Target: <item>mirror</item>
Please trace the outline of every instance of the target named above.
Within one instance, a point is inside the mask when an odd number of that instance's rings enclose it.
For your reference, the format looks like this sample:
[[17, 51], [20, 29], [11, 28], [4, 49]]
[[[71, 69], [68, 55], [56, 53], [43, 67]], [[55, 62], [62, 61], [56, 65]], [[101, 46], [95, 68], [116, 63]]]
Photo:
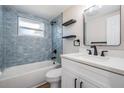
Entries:
[[89, 8], [84, 11], [84, 44], [87, 45], [120, 45], [120, 30], [121, 28], [120, 29], [121, 18], [120, 20], [121, 16], [121, 7], [118, 5], [104, 5], [102, 6], [96, 5], [94, 6], [93, 6]]

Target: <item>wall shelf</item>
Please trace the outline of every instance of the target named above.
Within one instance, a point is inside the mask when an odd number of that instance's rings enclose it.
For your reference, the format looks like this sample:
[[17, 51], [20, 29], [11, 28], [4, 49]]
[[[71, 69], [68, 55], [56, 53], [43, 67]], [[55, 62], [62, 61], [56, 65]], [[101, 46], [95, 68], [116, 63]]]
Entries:
[[66, 36], [61, 37], [67, 39], [70, 38], [76, 38], [76, 35], [69, 35], [67, 36]]
[[76, 22], [76, 20], [74, 19], [72, 19], [62, 24], [63, 26], [67, 26], [72, 24]]

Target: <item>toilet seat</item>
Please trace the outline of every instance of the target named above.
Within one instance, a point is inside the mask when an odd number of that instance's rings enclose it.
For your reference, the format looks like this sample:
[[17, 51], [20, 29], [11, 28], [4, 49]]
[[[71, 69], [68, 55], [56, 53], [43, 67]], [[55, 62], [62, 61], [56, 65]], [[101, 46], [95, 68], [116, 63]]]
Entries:
[[49, 72], [47, 72], [46, 76], [52, 78], [60, 77], [61, 75], [61, 68], [57, 69], [50, 70]]

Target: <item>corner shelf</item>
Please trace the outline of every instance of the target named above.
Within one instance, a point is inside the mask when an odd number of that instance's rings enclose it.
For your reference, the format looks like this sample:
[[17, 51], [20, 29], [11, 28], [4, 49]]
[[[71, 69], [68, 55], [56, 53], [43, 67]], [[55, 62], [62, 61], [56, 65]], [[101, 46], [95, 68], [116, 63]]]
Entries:
[[67, 26], [72, 24], [76, 22], [76, 20], [74, 19], [72, 19], [62, 24], [63, 26]]
[[61, 37], [67, 39], [70, 38], [76, 38], [76, 35], [69, 35], [67, 36], [66, 36]]

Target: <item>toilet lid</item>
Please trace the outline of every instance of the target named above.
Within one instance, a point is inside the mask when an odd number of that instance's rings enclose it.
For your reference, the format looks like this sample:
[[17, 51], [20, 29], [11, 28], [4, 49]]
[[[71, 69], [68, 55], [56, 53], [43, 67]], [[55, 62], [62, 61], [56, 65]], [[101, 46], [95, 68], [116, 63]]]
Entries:
[[56, 78], [61, 76], [61, 68], [57, 68], [59, 69], [54, 69], [47, 72], [46, 76], [50, 78]]

